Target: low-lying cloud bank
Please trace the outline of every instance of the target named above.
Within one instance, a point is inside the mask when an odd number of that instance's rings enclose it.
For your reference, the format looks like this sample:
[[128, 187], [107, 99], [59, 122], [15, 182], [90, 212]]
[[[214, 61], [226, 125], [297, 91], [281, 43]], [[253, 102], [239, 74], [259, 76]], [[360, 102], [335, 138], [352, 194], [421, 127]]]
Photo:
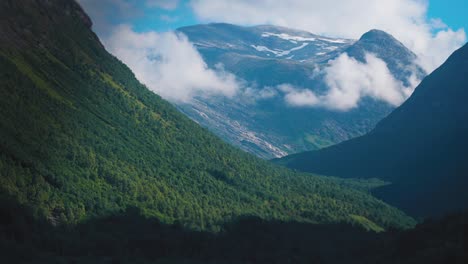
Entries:
[[323, 70], [325, 74], [325, 82], [329, 89], [323, 94], [317, 95], [309, 89], [299, 89], [287, 84], [278, 86], [279, 90], [285, 94], [285, 101], [290, 105], [298, 107], [323, 107], [328, 109], [344, 111], [349, 110], [358, 106], [361, 99], [365, 97], [371, 97], [378, 100], [386, 102], [394, 106], [398, 106], [406, 100], [411, 95], [419, 81], [412, 75], [408, 81], [409, 86], [405, 86], [402, 82], [394, 78], [384, 61], [371, 54], [366, 54], [365, 63], [360, 62], [355, 59], [350, 57], [346, 53], [341, 55], [337, 58], [329, 62], [328, 66]]
[[122, 25], [115, 28], [108, 38], [104, 40], [104, 44], [109, 51], [130, 67], [138, 79], [143, 83], [151, 90], [169, 100], [177, 102], [189, 102], [195, 95], [223, 95], [229, 97], [235, 95], [241, 85], [240, 81], [234, 75], [224, 71], [221, 64], [213, 70], [208, 67], [199, 53], [183, 34], [172, 32], [158, 33], [154, 32], [138, 33], [134, 32], [129, 25]]
[[184, 35], [180, 33], [170, 32], [160, 33], [154, 32], [136, 33], [127, 25], [122, 25], [115, 28], [104, 41], [108, 50], [130, 67], [138, 79], [154, 92], [171, 101], [188, 103], [196, 96], [216, 96], [220, 95], [230, 97], [238, 95], [238, 98], [253, 101], [270, 99], [274, 97], [283, 96], [287, 105], [294, 107], [314, 107], [340, 111], [345, 111], [358, 107], [361, 98], [370, 97], [397, 106], [409, 97], [419, 82], [415, 77], [408, 80], [409, 86], [405, 86], [401, 81], [395, 79], [389, 70], [385, 62], [372, 54], [366, 54], [365, 62], [360, 62], [344, 53], [335, 59], [330, 61], [326, 67], [317, 71], [322, 71], [328, 90], [322, 94], [316, 94], [313, 87], [297, 87], [287, 84], [282, 84], [275, 87], [252, 88], [231, 73], [225, 71], [221, 64], [211, 70], [207, 65], [200, 54]]

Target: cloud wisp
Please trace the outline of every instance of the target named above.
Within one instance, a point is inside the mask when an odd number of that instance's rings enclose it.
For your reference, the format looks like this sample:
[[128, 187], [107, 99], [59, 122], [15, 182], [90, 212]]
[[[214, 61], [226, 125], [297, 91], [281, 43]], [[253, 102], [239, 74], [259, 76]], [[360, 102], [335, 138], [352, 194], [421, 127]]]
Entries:
[[131, 68], [139, 80], [146, 85], [151, 90], [168, 100], [176, 102], [189, 102], [194, 96], [201, 95], [222, 95], [230, 97], [235, 95], [241, 84], [234, 75], [227, 72], [219, 65], [214, 69], [209, 69], [201, 56], [195, 48], [184, 35], [173, 32], [160, 33], [152, 32], [138, 33], [133, 31], [129, 25], [122, 25], [115, 28], [108, 38], [103, 41], [108, 50]]

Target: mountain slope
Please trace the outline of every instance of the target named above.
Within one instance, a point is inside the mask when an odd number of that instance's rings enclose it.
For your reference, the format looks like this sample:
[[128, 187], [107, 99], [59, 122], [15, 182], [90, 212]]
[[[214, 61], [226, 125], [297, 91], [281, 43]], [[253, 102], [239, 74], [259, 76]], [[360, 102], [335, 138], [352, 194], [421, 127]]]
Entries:
[[353, 216], [358, 215], [382, 227], [391, 226], [407, 227], [415, 222], [398, 210], [372, 197], [367, 190], [383, 183], [350, 181], [295, 173], [275, 166], [244, 153], [223, 142], [180, 113], [170, 104], [141, 85], [127, 67], [106, 51], [90, 28], [92, 22], [74, 1], [67, 0], [33, 1], [6, 0], [0, 2], [0, 156], [0, 197], [12, 197], [20, 203], [34, 208], [36, 217], [46, 218], [53, 224], [74, 223], [97, 216], [118, 212], [129, 207], [139, 207], [146, 216], [156, 217], [164, 223], [178, 222], [192, 228], [216, 230], [225, 221], [243, 215], [254, 215], [266, 219], [296, 220], [310, 222], [355, 222]]
[[289, 84], [299, 91], [308, 89], [317, 94], [322, 94], [329, 89], [325, 80], [325, 69], [329, 61], [347, 53], [352, 58], [361, 62], [365, 62], [365, 54], [371, 53], [384, 61], [395, 78], [408, 86], [410, 78], [419, 79], [425, 75], [423, 70], [414, 63], [416, 56], [393, 37], [385, 32], [373, 30], [365, 34], [357, 41], [319, 36], [308, 32], [273, 26], [242, 27], [228, 24], [208, 24], [180, 28], [178, 31], [184, 33], [202, 55], [207, 64], [212, 68], [221, 63], [227, 71], [231, 72], [248, 83], [249, 91], [242, 91], [235, 98], [213, 97], [197, 97], [190, 104], [178, 103], [178, 107], [191, 118], [227, 141], [257, 156], [268, 159], [302, 151], [319, 149], [364, 134], [374, 128], [377, 122], [390, 113], [394, 106], [371, 98], [364, 98], [355, 109], [344, 111], [331, 110], [314, 107], [293, 107], [286, 102], [286, 93], [277, 87], [283, 84]]
[[457, 51], [438, 69], [422, 81], [414, 93], [405, 103], [377, 125], [373, 131], [366, 135], [320, 151], [302, 153], [285, 157], [277, 162], [296, 169], [335, 176], [346, 177], [372, 178], [377, 177], [395, 183], [379, 191], [379, 195], [388, 201], [417, 215], [430, 215], [443, 213], [451, 210], [467, 207], [468, 196], [464, 189], [468, 183], [468, 141], [466, 137], [468, 130], [468, 108], [466, 104], [468, 97], [468, 83], [466, 79], [468, 72], [468, 46], [466, 45]]

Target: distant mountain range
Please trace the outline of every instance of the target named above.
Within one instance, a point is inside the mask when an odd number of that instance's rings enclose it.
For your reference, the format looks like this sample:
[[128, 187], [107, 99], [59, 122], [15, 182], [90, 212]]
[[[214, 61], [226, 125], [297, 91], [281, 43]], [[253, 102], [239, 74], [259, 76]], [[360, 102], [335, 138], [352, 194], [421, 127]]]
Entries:
[[364, 136], [321, 150], [288, 156], [276, 162], [298, 170], [349, 178], [380, 178], [394, 183], [377, 190], [376, 194], [385, 200], [415, 215], [424, 216], [441, 214], [468, 207], [468, 194], [465, 189], [468, 184], [468, 107], [466, 103], [468, 98], [468, 44], [457, 51], [439, 68], [423, 80], [414, 93], [406, 102], [378, 124], [374, 130]]
[[233, 73], [251, 86], [249, 93], [241, 98], [207, 97], [197, 97], [190, 103], [180, 103], [177, 107], [191, 118], [209, 129], [228, 142], [260, 157], [268, 159], [302, 151], [318, 149], [364, 134], [373, 128], [377, 122], [390, 113], [394, 106], [371, 98], [364, 98], [357, 108], [346, 111], [338, 111], [319, 108], [294, 107], [287, 104], [281, 91], [274, 88], [283, 84], [288, 84], [302, 90], [307, 88], [317, 93], [322, 93], [328, 89], [325, 83], [323, 70], [329, 61], [345, 53], [357, 61], [364, 62], [366, 53], [371, 53], [385, 62], [393, 76], [406, 85], [412, 75], [420, 79], [425, 75], [424, 71], [415, 64], [416, 56], [392, 36], [382, 31], [372, 30], [363, 35], [359, 40], [323, 37], [308, 32], [273, 26], [242, 27], [229, 24], [208, 24], [180, 28], [178, 31], [184, 33], [199, 51], [208, 65], [214, 69], [219, 63], [229, 72]]

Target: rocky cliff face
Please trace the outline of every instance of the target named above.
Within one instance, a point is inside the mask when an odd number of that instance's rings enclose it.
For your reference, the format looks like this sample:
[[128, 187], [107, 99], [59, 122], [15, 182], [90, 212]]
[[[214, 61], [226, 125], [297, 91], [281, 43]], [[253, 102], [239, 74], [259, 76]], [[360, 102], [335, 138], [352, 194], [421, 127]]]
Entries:
[[[65, 23], [75, 21], [72, 23], [83, 25], [89, 28], [92, 28], [92, 22], [88, 15], [83, 10], [79, 4], [74, 1], [60, 0], [27, 0], [21, 1], [5, 0], [0, 3], [0, 15], [1, 13], [0, 26], [3, 34], [0, 36], [2, 39], [1, 44], [6, 45], [14, 44], [19, 45], [32, 45], [40, 43], [44, 46], [49, 38], [52, 37], [53, 31], [59, 28]], [[23, 17], [14, 16], [14, 13], [24, 12], [27, 15]]]

